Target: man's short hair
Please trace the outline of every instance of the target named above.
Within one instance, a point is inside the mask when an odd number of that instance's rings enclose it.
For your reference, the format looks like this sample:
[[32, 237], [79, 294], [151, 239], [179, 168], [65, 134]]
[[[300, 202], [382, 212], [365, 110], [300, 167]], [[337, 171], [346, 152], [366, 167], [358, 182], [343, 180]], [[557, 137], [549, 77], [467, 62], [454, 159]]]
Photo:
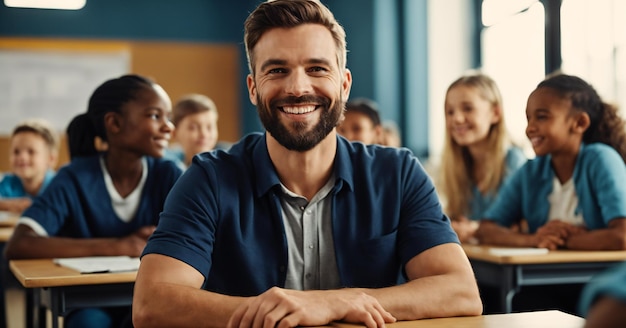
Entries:
[[254, 75], [255, 62], [254, 49], [256, 45], [264, 33], [274, 28], [291, 28], [306, 24], [318, 24], [327, 28], [331, 33], [336, 45], [338, 66], [341, 70], [346, 67], [347, 54], [346, 45], [346, 37], [344, 28], [339, 24], [330, 10], [318, 0], [271, 0], [259, 5], [247, 18], [244, 25], [245, 28], [244, 39], [250, 73]]

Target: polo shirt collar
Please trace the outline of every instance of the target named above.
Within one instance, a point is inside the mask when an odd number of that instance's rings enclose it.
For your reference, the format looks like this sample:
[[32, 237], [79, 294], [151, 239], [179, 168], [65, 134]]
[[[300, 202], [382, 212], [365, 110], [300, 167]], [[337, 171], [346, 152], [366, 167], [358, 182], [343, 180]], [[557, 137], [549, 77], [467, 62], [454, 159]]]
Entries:
[[256, 196], [260, 197], [268, 192], [272, 188], [276, 186], [280, 186], [280, 182], [272, 162], [271, 161], [267, 147], [266, 138], [267, 132], [264, 132], [253, 146], [251, 159], [251, 163], [255, 172], [256, 186]]
[[[551, 155], [547, 155], [537, 159], [542, 161], [540, 166], [541, 176], [544, 179], [549, 180], [553, 179], [555, 174], [551, 162]], [[576, 177], [579, 170], [579, 164], [585, 147], [585, 143], [581, 142], [578, 155], [577, 156], [573, 174], [572, 177]]]
[[352, 192], [354, 189], [353, 170], [352, 166], [351, 153], [352, 146], [350, 142], [346, 139], [338, 134], [337, 135], [337, 149], [334, 166], [336, 180], [337, 182], [337, 187], [340, 188], [339, 181], [343, 181]]
[[[266, 140], [266, 131], [253, 146], [251, 158], [255, 173], [256, 185], [256, 196], [260, 197], [265, 194], [273, 188], [281, 184], [269, 155]], [[337, 135], [337, 149], [334, 166], [336, 182], [343, 181], [351, 191], [353, 189], [353, 179], [350, 155], [350, 143], [343, 137]]]

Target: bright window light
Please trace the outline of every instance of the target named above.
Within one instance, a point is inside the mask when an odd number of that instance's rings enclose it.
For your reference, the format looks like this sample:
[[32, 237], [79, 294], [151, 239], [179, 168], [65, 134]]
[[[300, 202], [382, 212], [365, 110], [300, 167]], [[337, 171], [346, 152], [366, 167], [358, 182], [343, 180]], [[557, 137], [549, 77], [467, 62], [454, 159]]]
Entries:
[[4, 4], [8, 7], [29, 8], [51, 9], [74, 10], [79, 10], [85, 6], [86, 0], [4, 0]]
[[483, 0], [482, 5], [482, 21], [484, 26], [492, 26], [517, 14], [528, 9], [532, 5], [538, 1], [536, 0]]

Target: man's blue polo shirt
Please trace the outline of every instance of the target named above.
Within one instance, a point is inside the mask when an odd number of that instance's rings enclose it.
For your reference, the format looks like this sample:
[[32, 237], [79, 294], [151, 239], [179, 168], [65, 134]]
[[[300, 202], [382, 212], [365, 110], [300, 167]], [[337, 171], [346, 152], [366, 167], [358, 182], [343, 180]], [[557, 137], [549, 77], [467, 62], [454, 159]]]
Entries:
[[[581, 144], [574, 170], [573, 176], [576, 192], [579, 202], [575, 213], [582, 213], [586, 227], [591, 230], [605, 228], [610, 220], [621, 217], [626, 217], [626, 167], [622, 158], [614, 149], [607, 145], [601, 143]], [[545, 155], [529, 161], [515, 173], [511, 180], [504, 185], [496, 201], [485, 214], [485, 218], [491, 220], [508, 227], [522, 218], [527, 220], [530, 232], [533, 233], [547, 222], [550, 208], [550, 204], [548, 198], [552, 191], [555, 174], [551, 163], [551, 155]]]
[[[286, 279], [288, 252], [280, 205], [280, 182], [267, 151], [265, 135], [256, 133], [245, 137], [228, 151], [216, 151], [199, 155], [194, 158], [191, 166], [177, 182], [168, 196], [157, 229], [146, 246], [143, 254], [158, 253], [178, 259], [192, 266], [205, 276], [205, 289], [228, 295], [248, 296], [257, 295], [274, 286], [283, 287]], [[407, 281], [403, 268], [407, 262], [422, 251], [444, 243], [459, 243], [457, 238], [442, 210], [432, 182], [415, 156], [408, 150], [351, 143], [342, 137], [337, 137], [338, 143], [334, 166], [336, 181], [331, 193], [333, 236], [341, 287], [386, 287]]]

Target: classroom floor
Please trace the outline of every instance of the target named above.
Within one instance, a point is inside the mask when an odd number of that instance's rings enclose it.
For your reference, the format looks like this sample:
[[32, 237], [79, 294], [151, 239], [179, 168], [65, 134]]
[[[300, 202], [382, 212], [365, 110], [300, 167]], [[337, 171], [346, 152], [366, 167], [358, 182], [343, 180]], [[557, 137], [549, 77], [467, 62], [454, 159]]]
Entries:
[[[6, 290], [6, 304], [7, 328], [21, 328], [25, 327], [25, 293], [21, 288], [17, 287], [11, 287]], [[47, 323], [46, 324], [47, 327], [51, 326], [51, 320], [50, 313], [48, 310], [46, 319]], [[62, 317], [59, 321], [60, 328], [61, 326], [62, 328], [63, 320]]]
[[6, 291], [6, 302], [7, 328], [21, 328], [25, 326], [25, 314], [24, 310], [25, 300], [25, 295], [22, 289], [16, 288], [8, 288]]

